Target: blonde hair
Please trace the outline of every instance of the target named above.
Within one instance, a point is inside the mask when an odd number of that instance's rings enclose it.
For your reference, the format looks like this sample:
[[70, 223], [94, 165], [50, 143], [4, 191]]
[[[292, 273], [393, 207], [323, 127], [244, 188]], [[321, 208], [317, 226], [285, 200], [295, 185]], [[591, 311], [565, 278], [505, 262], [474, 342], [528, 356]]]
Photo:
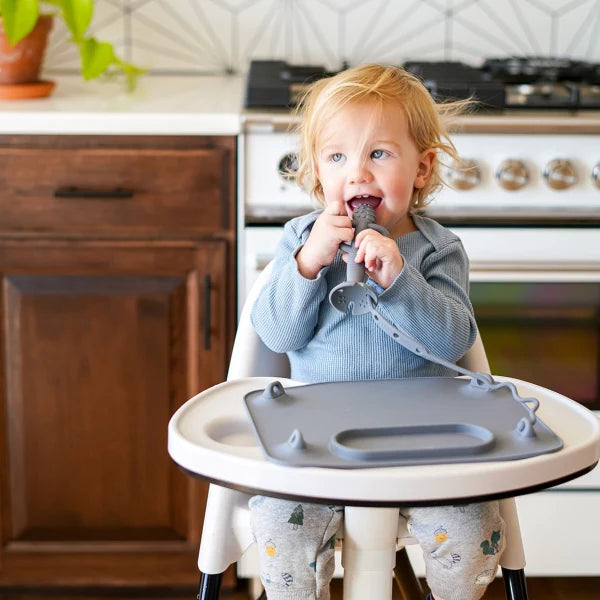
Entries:
[[392, 102], [401, 106], [406, 116], [410, 134], [419, 152], [434, 148], [436, 155], [431, 173], [424, 187], [414, 191], [410, 210], [414, 213], [427, 205], [431, 196], [443, 183], [440, 166], [440, 155], [444, 154], [454, 160], [459, 161], [457, 150], [448, 135], [446, 128], [448, 119], [464, 112], [474, 103], [469, 100], [437, 104], [422, 83], [416, 76], [402, 68], [375, 64], [368, 64], [343, 71], [332, 77], [320, 80], [311, 85], [296, 107], [296, 114], [302, 118], [297, 129], [300, 135], [300, 148], [298, 158], [298, 168], [295, 174], [296, 181], [323, 206], [325, 202], [322, 188], [317, 176], [317, 145], [322, 131], [329, 118], [347, 104], [370, 101], [380, 107], [386, 102]]

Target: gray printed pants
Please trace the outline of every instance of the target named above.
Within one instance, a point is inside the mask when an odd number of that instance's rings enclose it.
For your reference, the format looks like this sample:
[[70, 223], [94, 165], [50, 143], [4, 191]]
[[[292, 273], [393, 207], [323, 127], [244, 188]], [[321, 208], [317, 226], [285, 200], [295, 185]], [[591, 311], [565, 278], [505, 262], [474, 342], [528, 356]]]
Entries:
[[[329, 585], [334, 569], [334, 547], [336, 535], [343, 527], [343, 507], [303, 503], [255, 495], [249, 502], [253, 532], [258, 546], [261, 579], [269, 600], [329, 600]], [[479, 600], [495, 575], [504, 545], [504, 524], [500, 516], [498, 501], [465, 505], [399, 509], [400, 513], [407, 521], [409, 531], [419, 542], [425, 559], [427, 583], [436, 596], [445, 600]]]

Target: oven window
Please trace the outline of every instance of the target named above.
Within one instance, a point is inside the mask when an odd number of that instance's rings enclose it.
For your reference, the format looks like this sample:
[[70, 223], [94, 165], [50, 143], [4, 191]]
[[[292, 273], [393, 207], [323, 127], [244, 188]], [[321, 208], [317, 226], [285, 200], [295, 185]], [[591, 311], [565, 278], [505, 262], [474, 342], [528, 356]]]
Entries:
[[492, 372], [496, 374], [509, 376], [535, 383], [563, 394], [594, 410], [600, 410], [600, 283], [471, 282], [471, 299]]

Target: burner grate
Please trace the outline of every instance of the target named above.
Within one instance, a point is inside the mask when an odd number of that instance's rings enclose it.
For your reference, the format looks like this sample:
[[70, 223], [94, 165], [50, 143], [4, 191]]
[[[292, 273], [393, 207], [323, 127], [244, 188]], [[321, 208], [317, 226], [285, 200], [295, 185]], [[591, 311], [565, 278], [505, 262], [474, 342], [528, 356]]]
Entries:
[[[443, 62], [414, 61], [406, 62], [403, 66], [421, 78], [430, 92], [438, 101], [459, 100], [470, 98], [477, 100], [479, 110], [495, 110], [509, 108], [546, 109], [600, 109], [600, 64], [550, 57], [488, 58], [479, 68], [459, 62]], [[311, 65], [291, 65], [283, 61], [252, 61], [247, 80], [245, 104], [246, 108], [290, 108], [294, 106], [309, 84], [317, 80], [334, 74], [323, 67]]]

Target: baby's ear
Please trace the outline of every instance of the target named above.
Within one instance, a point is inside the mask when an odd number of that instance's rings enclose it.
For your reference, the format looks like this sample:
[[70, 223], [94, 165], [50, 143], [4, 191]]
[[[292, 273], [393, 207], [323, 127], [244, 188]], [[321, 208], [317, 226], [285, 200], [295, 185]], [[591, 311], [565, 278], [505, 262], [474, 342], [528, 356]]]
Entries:
[[415, 188], [423, 188], [430, 176], [437, 156], [436, 151], [431, 148], [426, 150], [421, 154], [414, 185]]

